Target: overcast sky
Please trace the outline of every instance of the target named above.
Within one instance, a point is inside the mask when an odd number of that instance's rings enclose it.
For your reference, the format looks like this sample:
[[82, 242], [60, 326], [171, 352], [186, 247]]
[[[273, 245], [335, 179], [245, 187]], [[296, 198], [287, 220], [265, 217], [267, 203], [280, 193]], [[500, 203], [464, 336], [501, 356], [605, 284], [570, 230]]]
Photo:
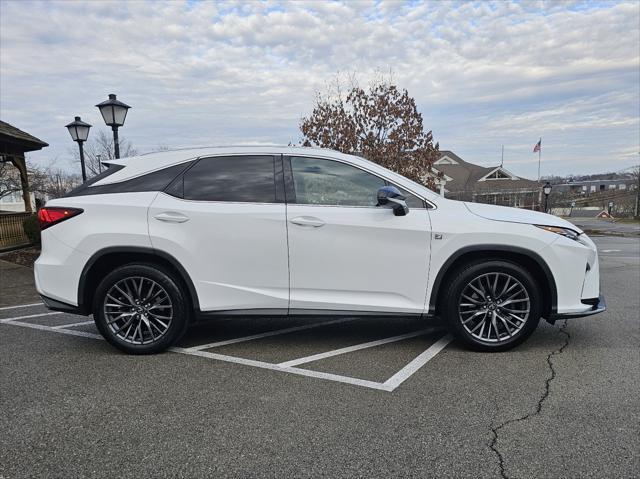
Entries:
[[68, 161], [73, 144], [64, 126], [77, 114], [96, 127], [106, 128], [94, 105], [113, 93], [133, 107], [121, 132], [141, 153], [164, 145], [171, 147], [207, 145], [299, 142], [299, 119], [311, 111], [315, 91], [324, 88], [338, 72], [354, 72], [363, 86], [378, 72], [392, 70], [395, 82], [415, 98], [426, 125], [442, 148], [452, 150], [468, 161], [488, 165], [500, 163], [501, 144], [505, 146], [505, 166], [514, 173], [536, 178], [537, 156], [531, 149], [542, 136], [543, 175], [618, 171], [640, 162], [640, 2], [395, 2], [244, 2], [218, 3], [194, 1], [33, 2], [0, 0], [0, 118], [43, 139], [51, 146], [29, 156], [31, 161], [47, 164], [56, 157], [61, 165]]

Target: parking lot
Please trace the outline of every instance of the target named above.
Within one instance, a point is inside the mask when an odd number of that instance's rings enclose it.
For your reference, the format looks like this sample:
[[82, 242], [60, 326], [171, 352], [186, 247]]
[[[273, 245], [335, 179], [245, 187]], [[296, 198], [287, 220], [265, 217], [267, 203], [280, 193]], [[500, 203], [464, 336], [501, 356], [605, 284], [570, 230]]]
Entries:
[[258, 319], [225, 318], [192, 328], [178, 346], [166, 354], [138, 357], [123, 355], [103, 341], [89, 318], [47, 311], [39, 302], [28, 268], [2, 262], [0, 309], [0, 477], [382, 477], [637, 477], [640, 470], [640, 374], [640, 242], [637, 238], [595, 237], [601, 256], [602, 289], [610, 309], [602, 315], [549, 325], [544, 321], [529, 341], [511, 352], [495, 354], [474, 353], [461, 348], [438, 323], [412, 319], [332, 318]]

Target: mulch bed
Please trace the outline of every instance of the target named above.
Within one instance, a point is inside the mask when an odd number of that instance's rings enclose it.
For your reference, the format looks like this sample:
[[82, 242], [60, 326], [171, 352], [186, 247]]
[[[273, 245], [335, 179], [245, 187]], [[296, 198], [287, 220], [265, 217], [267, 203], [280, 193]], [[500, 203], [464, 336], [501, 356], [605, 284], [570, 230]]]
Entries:
[[36, 248], [31, 247], [5, 253], [0, 254], [0, 260], [2, 260], [25, 266], [32, 268], [34, 263], [40, 254], [40, 250]]

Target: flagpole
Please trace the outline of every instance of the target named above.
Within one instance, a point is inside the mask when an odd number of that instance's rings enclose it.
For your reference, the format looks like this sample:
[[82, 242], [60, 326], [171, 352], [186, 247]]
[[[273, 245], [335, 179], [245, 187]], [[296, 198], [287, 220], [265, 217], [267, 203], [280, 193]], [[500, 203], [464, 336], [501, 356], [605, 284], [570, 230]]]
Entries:
[[504, 145], [502, 145], [501, 161], [501, 165], [499, 166], [503, 167], [504, 159]]
[[539, 146], [538, 151], [539, 155], [538, 172], [538, 182], [540, 182], [541, 174], [541, 138], [540, 136], [539, 142]]

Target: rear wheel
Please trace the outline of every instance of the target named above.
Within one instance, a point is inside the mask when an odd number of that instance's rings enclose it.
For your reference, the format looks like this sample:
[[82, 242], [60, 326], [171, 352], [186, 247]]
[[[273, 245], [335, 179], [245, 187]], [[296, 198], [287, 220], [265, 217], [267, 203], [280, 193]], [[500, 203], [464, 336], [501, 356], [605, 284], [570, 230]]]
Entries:
[[169, 273], [153, 265], [143, 264], [129, 264], [117, 268], [102, 280], [97, 289], [94, 302], [94, 320], [100, 332], [110, 344], [128, 353], [135, 354], [150, 354], [162, 351], [176, 342], [183, 334], [187, 326], [189, 312], [184, 294], [180, 286]]
[[454, 275], [443, 304], [445, 316], [450, 329], [462, 342], [473, 349], [484, 351], [502, 351], [510, 349], [521, 343], [530, 336], [538, 324], [541, 313], [541, 298], [540, 289], [534, 278], [522, 266], [506, 261], [494, 260], [492, 261], [472, 263], [458, 270]]

